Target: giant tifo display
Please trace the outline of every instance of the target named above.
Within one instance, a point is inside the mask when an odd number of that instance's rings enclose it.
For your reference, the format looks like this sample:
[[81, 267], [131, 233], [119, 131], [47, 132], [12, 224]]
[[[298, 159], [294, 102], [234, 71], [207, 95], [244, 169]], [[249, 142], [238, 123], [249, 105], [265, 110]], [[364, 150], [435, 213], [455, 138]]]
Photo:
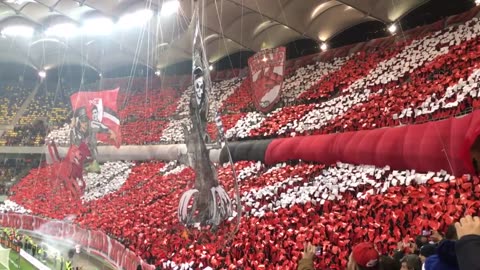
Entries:
[[[480, 74], [480, 20], [476, 17], [479, 9], [396, 36], [329, 51], [303, 59], [304, 66], [285, 61], [285, 47], [260, 51], [249, 59], [249, 71], [246, 75], [212, 83], [201, 28], [198, 2], [196, 0], [192, 23], [192, 85], [184, 89], [168, 87], [133, 93], [118, 89], [103, 89], [96, 91], [78, 91], [70, 96], [72, 116], [71, 123], [50, 132], [46, 139], [46, 152], [51, 162], [32, 170], [13, 187], [0, 216], [0, 225], [48, 235], [60, 241], [70, 240], [80, 244], [87, 251], [107, 260], [118, 269], [176, 269], [297, 269], [307, 242], [319, 247], [313, 261], [316, 269], [346, 269], [353, 246], [364, 241], [374, 244], [379, 253], [391, 255], [403, 243], [413, 242], [425, 232], [442, 232], [466, 215], [480, 215], [480, 181], [478, 177], [480, 157]], [[155, 153], [165, 151], [170, 160], [149, 160]], [[401, 251], [414, 254], [413, 245]]]

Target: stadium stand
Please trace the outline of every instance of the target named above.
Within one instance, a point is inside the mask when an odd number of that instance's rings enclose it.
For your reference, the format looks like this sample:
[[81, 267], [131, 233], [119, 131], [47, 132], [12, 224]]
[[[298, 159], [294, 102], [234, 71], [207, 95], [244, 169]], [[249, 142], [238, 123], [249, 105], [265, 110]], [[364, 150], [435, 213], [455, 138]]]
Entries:
[[28, 96], [28, 95], [34, 88], [31, 86], [15, 83], [2, 82], [0, 86], [1, 91], [0, 92], [0, 124], [5, 125], [10, 125], [17, 112]]
[[[306, 241], [322, 247], [322, 260], [315, 260], [317, 269], [344, 269], [353, 243], [367, 241], [375, 244], [381, 254], [392, 254], [401, 241], [414, 242], [423, 230], [442, 231], [465, 214], [478, 214], [480, 180], [475, 176], [452, 176], [445, 172], [420, 172], [342, 163], [331, 164], [285, 163], [268, 166], [259, 162], [237, 162], [234, 166], [240, 180], [241, 199], [244, 213], [237, 235], [231, 234], [236, 224], [233, 218], [221, 227], [217, 235], [205, 230], [186, 229], [178, 223], [176, 211], [181, 194], [193, 186], [194, 171], [174, 163], [155, 162], [135, 163], [107, 163], [102, 166], [102, 175], [87, 179], [88, 200], [73, 200], [43, 183], [54, 177], [54, 168], [47, 166], [33, 170], [12, 189], [10, 200], [19, 205], [9, 206], [14, 211], [29, 211], [40, 216], [62, 219], [70, 215], [76, 215], [75, 222], [88, 229], [99, 229], [116, 238], [149, 262], [165, 268], [197, 269], [207, 265], [217, 269], [295, 269]], [[437, 26], [427, 26], [408, 35], [409, 40], [382, 40], [362, 46], [362, 50], [324, 62], [318, 61], [296, 69], [286, 80], [281, 107], [266, 115], [255, 112], [249, 92], [250, 80], [233, 79], [216, 83], [214, 87], [215, 99], [212, 107], [220, 109], [227, 137], [236, 140], [321, 134], [372, 129], [433, 121], [467, 113], [478, 106], [480, 93], [478, 89], [480, 49], [478, 38], [480, 21], [475, 19], [434, 32], [425, 31]], [[187, 102], [192, 90], [190, 86], [184, 92], [171, 89], [157, 90], [146, 93], [136, 93], [128, 97], [121, 114], [123, 118], [122, 132], [127, 144], [183, 142], [181, 123], [187, 121]], [[229, 193], [233, 195], [233, 180], [230, 166], [219, 166], [217, 170], [220, 181]], [[66, 142], [65, 131], [49, 134], [59, 143]], [[216, 126], [212, 122], [207, 129], [213, 139], [216, 135]], [[104, 179], [116, 179], [111, 185]], [[104, 191], [98, 186], [109, 186]]]
[[46, 135], [47, 128], [43, 121], [37, 121], [32, 124], [28, 124], [16, 126], [12, 129], [5, 132], [0, 140], [0, 145], [9, 146], [39, 146], [44, 145], [44, 139]]
[[66, 122], [67, 121], [70, 109], [68, 97], [64, 97], [60, 94], [54, 91], [50, 91], [45, 89], [39, 89], [35, 97], [29, 104], [26, 110], [20, 119], [19, 122], [20, 125], [30, 124], [34, 122], [38, 119], [45, 119], [49, 124], [53, 126], [57, 126]]
[[[193, 268], [201, 264], [219, 268], [231, 265], [240, 266], [248, 263], [236, 258], [255, 257], [259, 264], [264, 264], [269, 256], [268, 263], [290, 269], [295, 268], [296, 262], [283, 254], [298, 257], [304, 241], [308, 240], [317, 245], [322, 244], [325, 257], [317, 266], [338, 265], [345, 266], [348, 257], [346, 252], [350, 242], [369, 241], [374, 242], [382, 253], [388, 253], [396, 247], [401, 238], [413, 239], [424, 228], [443, 230], [463, 213], [473, 214], [479, 205], [470, 189], [478, 184], [478, 178], [472, 179], [464, 177], [456, 178], [442, 172], [421, 174], [410, 171], [394, 171], [388, 168], [377, 168], [370, 166], [357, 166], [340, 163], [330, 166], [301, 163], [294, 165], [281, 164], [268, 168], [259, 163], [241, 162], [235, 165], [241, 180], [242, 200], [246, 214], [242, 221], [239, 233], [228, 247], [222, 244], [225, 239], [216, 239], [206, 231], [187, 231], [177, 223], [176, 213], [178, 200], [182, 192], [193, 183], [193, 170], [178, 168], [176, 172], [157, 174], [166, 164], [151, 162], [135, 166], [123, 186], [116, 192], [85, 204], [70, 201], [66, 196], [36, 182], [40, 179], [48, 179], [53, 173], [49, 167], [35, 170], [12, 190], [16, 194], [10, 198], [35, 214], [61, 219], [70, 214], [78, 215], [76, 222], [88, 228], [103, 230], [114, 236], [150, 261], [160, 265], [187, 263]], [[234, 188], [229, 166], [218, 170], [219, 178], [230, 191]], [[226, 236], [234, 228], [234, 222], [228, 222], [219, 233]], [[191, 249], [175, 254], [179, 247], [193, 245]], [[377, 212], [376, 218], [366, 219], [373, 211]], [[206, 245], [192, 240], [204, 238]], [[49, 201], [40, 201], [39, 197], [49, 197]], [[264, 241], [272, 245], [255, 246]], [[461, 193], [461, 198], [453, 198], [454, 193]], [[434, 218], [437, 213], [442, 215], [442, 219]], [[282, 248], [272, 248], [281, 245], [287, 245]], [[257, 257], [261, 249], [263, 256]], [[407, 199], [409, 203], [400, 203]]]

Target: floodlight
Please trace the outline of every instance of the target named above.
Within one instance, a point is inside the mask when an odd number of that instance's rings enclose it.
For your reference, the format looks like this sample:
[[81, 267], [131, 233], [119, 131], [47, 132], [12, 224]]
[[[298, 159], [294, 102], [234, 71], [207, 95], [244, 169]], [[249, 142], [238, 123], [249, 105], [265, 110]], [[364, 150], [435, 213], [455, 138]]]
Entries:
[[117, 23], [117, 27], [118, 26], [122, 29], [130, 29], [136, 27], [145, 25], [152, 17], [153, 15], [153, 11], [149, 9], [142, 9], [132, 13], [126, 14], [121, 17]]
[[164, 17], [172, 15], [172, 14], [177, 13], [180, 6], [180, 4], [178, 0], [172, 0], [170, 1], [164, 2], [161, 9], [160, 16]]
[[34, 31], [33, 27], [28, 26], [24, 25], [10, 25], [12, 26], [7, 26], [1, 30], [1, 35], [5, 36], [22, 37], [29, 38], [33, 36], [34, 32]]
[[86, 35], [106, 35], [110, 34], [113, 30], [113, 23], [111, 19], [103, 17], [98, 17], [94, 18], [91, 18], [84, 21], [82, 28], [82, 32]]
[[326, 51], [328, 49], [328, 45], [326, 43], [322, 43], [320, 47], [320, 48], [322, 51]]
[[43, 79], [46, 77], [46, 71], [44, 70], [42, 70], [38, 72], [38, 76]]
[[393, 24], [388, 27], [388, 31], [392, 34], [394, 34], [397, 30], [397, 26], [394, 24]]
[[79, 29], [78, 28], [75, 24], [71, 23], [62, 23], [60, 24], [52, 25], [45, 31], [45, 35], [50, 36], [62, 37], [66, 37], [66, 38], [74, 36], [78, 33]]

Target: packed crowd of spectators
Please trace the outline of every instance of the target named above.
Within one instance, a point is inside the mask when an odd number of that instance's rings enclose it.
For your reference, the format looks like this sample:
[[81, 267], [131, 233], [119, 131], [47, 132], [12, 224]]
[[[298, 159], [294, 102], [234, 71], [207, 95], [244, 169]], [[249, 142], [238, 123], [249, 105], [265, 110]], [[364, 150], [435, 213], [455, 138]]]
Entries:
[[[366, 47], [347, 57], [335, 58], [328, 62], [317, 62], [295, 70], [285, 79], [281, 101], [273, 112], [265, 115], [256, 111], [252, 101], [250, 78], [226, 81], [223, 85], [217, 84], [212, 91], [215, 101], [212, 111], [220, 110], [227, 137], [231, 140], [239, 140], [302, 135], [360, 130], [437, 120], [465, 113], [473, 108], [479, 94], [477, 89], [478, 77], [478, 20], [475, 18], [458, 26], [452, 26], [428, 35], [412, 36], [406, 41], [391, 42], [391, 47]], [[183, 142], [182, 124], [188, 123], [188, 98], [192, 92], [192, 87], [188, 87], [182, 94], [176, 104], [177, 108], [170, 107], [170, 117], [168, 122], [162, 122], [156, 133], [162, 143], [174, 143]], [[210, 113], [209, 133], [212, 138], [216, 138], [216, 127], [213, 120], [213, 113]], [[136, 128], [141, 125], [132, 125]]]
[[[69, 113], [70, 109], [69, 102], [63, 95], [58, 95], [54, 92], [48, 91], [44, 89], [39, 89], [33, 99], [28, 104], [22, 115], [19, 119], [17, 124], [13, 129], [5, 131], [0, 139], [0, 145], [5, 146], [42, 146], [45, 142], [45, 137], [49, 128], [55, 129], [58, 126], [66, 122], [70, 114]], [[14, 107], [10, 108], [10, 113], [17, 113], [25, 100], [12, 99], [10, 102], [18, 102]], [[5, 124], [12, 124], [13, 117], [6, 120]], [[30, 93], [26, 92], [25, 97]]]
[[27, 159], [4, 159], [0, 164], [0, 196], [9, 195], [10, 188], [15, 184], [22, 178], [27, 175], [32, 167], [39, 167], [39, 160]]
[[6, 130], [0, 139], [0, 145], [5, 146], [39, 146], [44, 145], [44, 139], [47, 132], [47, 128], [43, 121], [35, 121], [34, 123], [15, 126], [12, 130]]
[[65, 123], [69, 114], [71, 110], [70, 103], [69, 99], [60, 93], [42, 88], [37, 91], [35, 98], [31, 100], [22, 116], [19, 121], [20, 125], [30, 124], [34, 122], [39, 119], [43, 119], [51, 125], [54, 126]]
[[[422, 173], [340, 163], [329, 166], [309, 163], [281, 164], [266, 166], [259, 162], [239, 162], [234, 165], [239, 177], [243, 215], [238, 233], [230, 236], [231, 240], [225, 240], [235, 228], [235, 219], [229, 220], [215, 233], [205, 230], [187, 230], [179, 223], [176, 213], [181, 194], [193, 185], [194, 171], [174, 163], [147, 162], [134, 165], [129, 173], [118, 172], [115, 177], [127, 179], [118, 189], [97, 189], [95, 199], [85, 202], [74, 200], [47, 184], [55, 173], [55, 167], [46, 167], [34, 170], [13, 188], [14, 195], [9, 198], [34, 214], [61, 219], [75, 214], [77, 223], [86, 228], [99, 229], [118, 239], [150, 262], [167, 268], [183, 264], [184, 269], [197, 269], [208, 266], [215, 268], [274, 268], [295, 269], [305, 241], [322, 247], [322, 256], [315, 259], [315, 265], [320, 269], [344, 269], [348, 261], [348, 255], [353, 244], [364, 241], [373, 242], [381, 253], [393, 255], [399, 241], [409, 243], [425, 231], [444, 231], [464, 214], [478, 214], [480, 203], [476, 198], [480, 195], [479, 178], [470, 176], [454, 177], [442, 171]], [[232, 169], [228, 166], [218, 167], [219, 180], [233, 199], [233, 186]], [[102, 166], [102, 170], [116, 172], [119, 165]]]
[[[478, 73], [476, 68], [478, 60], [478, 20], [474, 18], [468, 22], [426, 35], [410, 35], [407, 41], [393, 36], [389, 39], [398, 39], [388, 47], [362, 47], [357, 51], [345, 57], [334, 58], [326, 62], [317, 62], [298, 68], [285, 78], [281, 100], [274, 111], [265, 115], [257, 112], [252, 102], [251, 83], [249, 77], [242, 79], [236, 78], [215, 83], [211, 91], [212, 103], [210, 115], [209, 134], [215, 140], [217, 133], [213, 118], [217, 110], [221, 112], [225, 130], [230, 140], [238, 140], [349, 131], [429, 121], [460, 114], [472, 108], [478, 97], [476, 88]], [[188, 99], [192, 90], [191, 86], [184, 90], [171, 88], [123, 93], [119, 99], [124, 144], [151, 144], [184, 142], [181, 125], [188, 122]], [[58, 127], [67, 121], [68, 101], [52, 92], [42, 91], [29, 105], [19, 124], [26, 124], [38, 118], [46, 118], [52, 127]], [[10, 144], [27, 142], [44, 143], [42, 134], [35, 138], [21, 138], [32, 135], [13, 133]], [[49, 137], [63, 143], [68, 136], [68, 130], [53, 128]], [[386, 109], [377, 110], [379, 106]]]
[[[360, 130], [435, 120], [463, 113], [478, 100], [478, 63], [479, 59], [478, 44], [478, 20], [474, 19], [465, 24], [449, 28], [406, 43], [400, 43], [388, 50], [394, 54], [384, 52], [381, 57], [375, 57], [376, 53], [382, 50], [374, 50], [373, 57], [354, 57], [348, 61], [359, 60], [354, 64], [346, 64], [329, 75], [324, 76], [317, 84], [296, 96], [301, 100], [305, 100], [305, 104], [282, 107], [266, 115], [251, 112], [242, 117], [226, 134], [233, 139], [245, 139], [303, 135]], [[340, 82], [356, 73], [357, 68], [359, 73], [368, 74], [349, 84], [337, 83], [332, 78], [343, 78]], [[324, 102], [310, 102], [318, 99], [318, 93], [332, 97]], [[303, 77], [298, 76], [300, 85]]]
[[[480, 264], [480, 260], [478, 257], [478, 251], [480, 251], [480, 217], [467, 215], [458, 222], [450, 225], [444, 234], [438, 231], [424, 231], [411, 242], [399, 242], [393, 256], [385, 255], [380, 254], [373, 243], [369, 242], [365, 242], [357, 244], [353, 247], [347, 263], [347, 270], [364, 269], [417, 270], [423, 269], [428, 270], [459, 269], [457, 270], [477, 269]], [[305, 243], [305, 247], [300, 261], [298, 266], [298, 270], [314, 270], [314, 256], [321, 256], [322, 252], [321, 246], [316, 247], [310, 243]]]
[[15, 82], [17, 83], [0, 83], [0, 124], [5, 125], [9, 125], [16, 115], [19, 109], [26, 100], [28, 96], [33, 90], [33, 86], [26, 84]]

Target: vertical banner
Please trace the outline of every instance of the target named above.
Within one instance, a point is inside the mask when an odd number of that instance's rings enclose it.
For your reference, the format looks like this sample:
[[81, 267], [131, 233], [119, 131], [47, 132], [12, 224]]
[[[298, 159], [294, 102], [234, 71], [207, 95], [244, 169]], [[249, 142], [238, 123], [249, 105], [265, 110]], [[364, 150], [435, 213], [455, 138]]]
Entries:
[[196, 103], [196, 112], [200, 117], [201, 121], [204, 126], [202, 126], [202, 131], [204, 132], [209, 110], [208, 106], [209, 92], [211, 88], [211, 82], [209, 69], [209, 65], [205, 51], [201, 30], [201, 25], [199, 19], [199, 1], [195, 1], [194, 14], [191, 22], [195, 24], [195, 29], [193, 41], [192, 62], [193, 65], [192, 70], [193, 85]]
[[117, 100], [119, 89], [118, 87], [117, 89], [91, 92], [78, 92], [70, 96], [71, 103], [75, 116], [80, 117], [87, 117], [91, 128], [94, 126], [104, 130], [106, 129], [113, 132], [117, 138], [114, 141], [107, 133], [96, 133], [97, 139], [105, 143], [116, 145], [118, 148], [121, 144], [120, 119], [118, 115]]
[[258, 110], [264, 113], [270, 112], [280, 98], [284, 79], [285, 71], [286, 49], [285, 47], [276, 48], [263, 50], [250, 57], [248, 61], [251, 80], [251, 85], [254, 103], [257, 109]]

